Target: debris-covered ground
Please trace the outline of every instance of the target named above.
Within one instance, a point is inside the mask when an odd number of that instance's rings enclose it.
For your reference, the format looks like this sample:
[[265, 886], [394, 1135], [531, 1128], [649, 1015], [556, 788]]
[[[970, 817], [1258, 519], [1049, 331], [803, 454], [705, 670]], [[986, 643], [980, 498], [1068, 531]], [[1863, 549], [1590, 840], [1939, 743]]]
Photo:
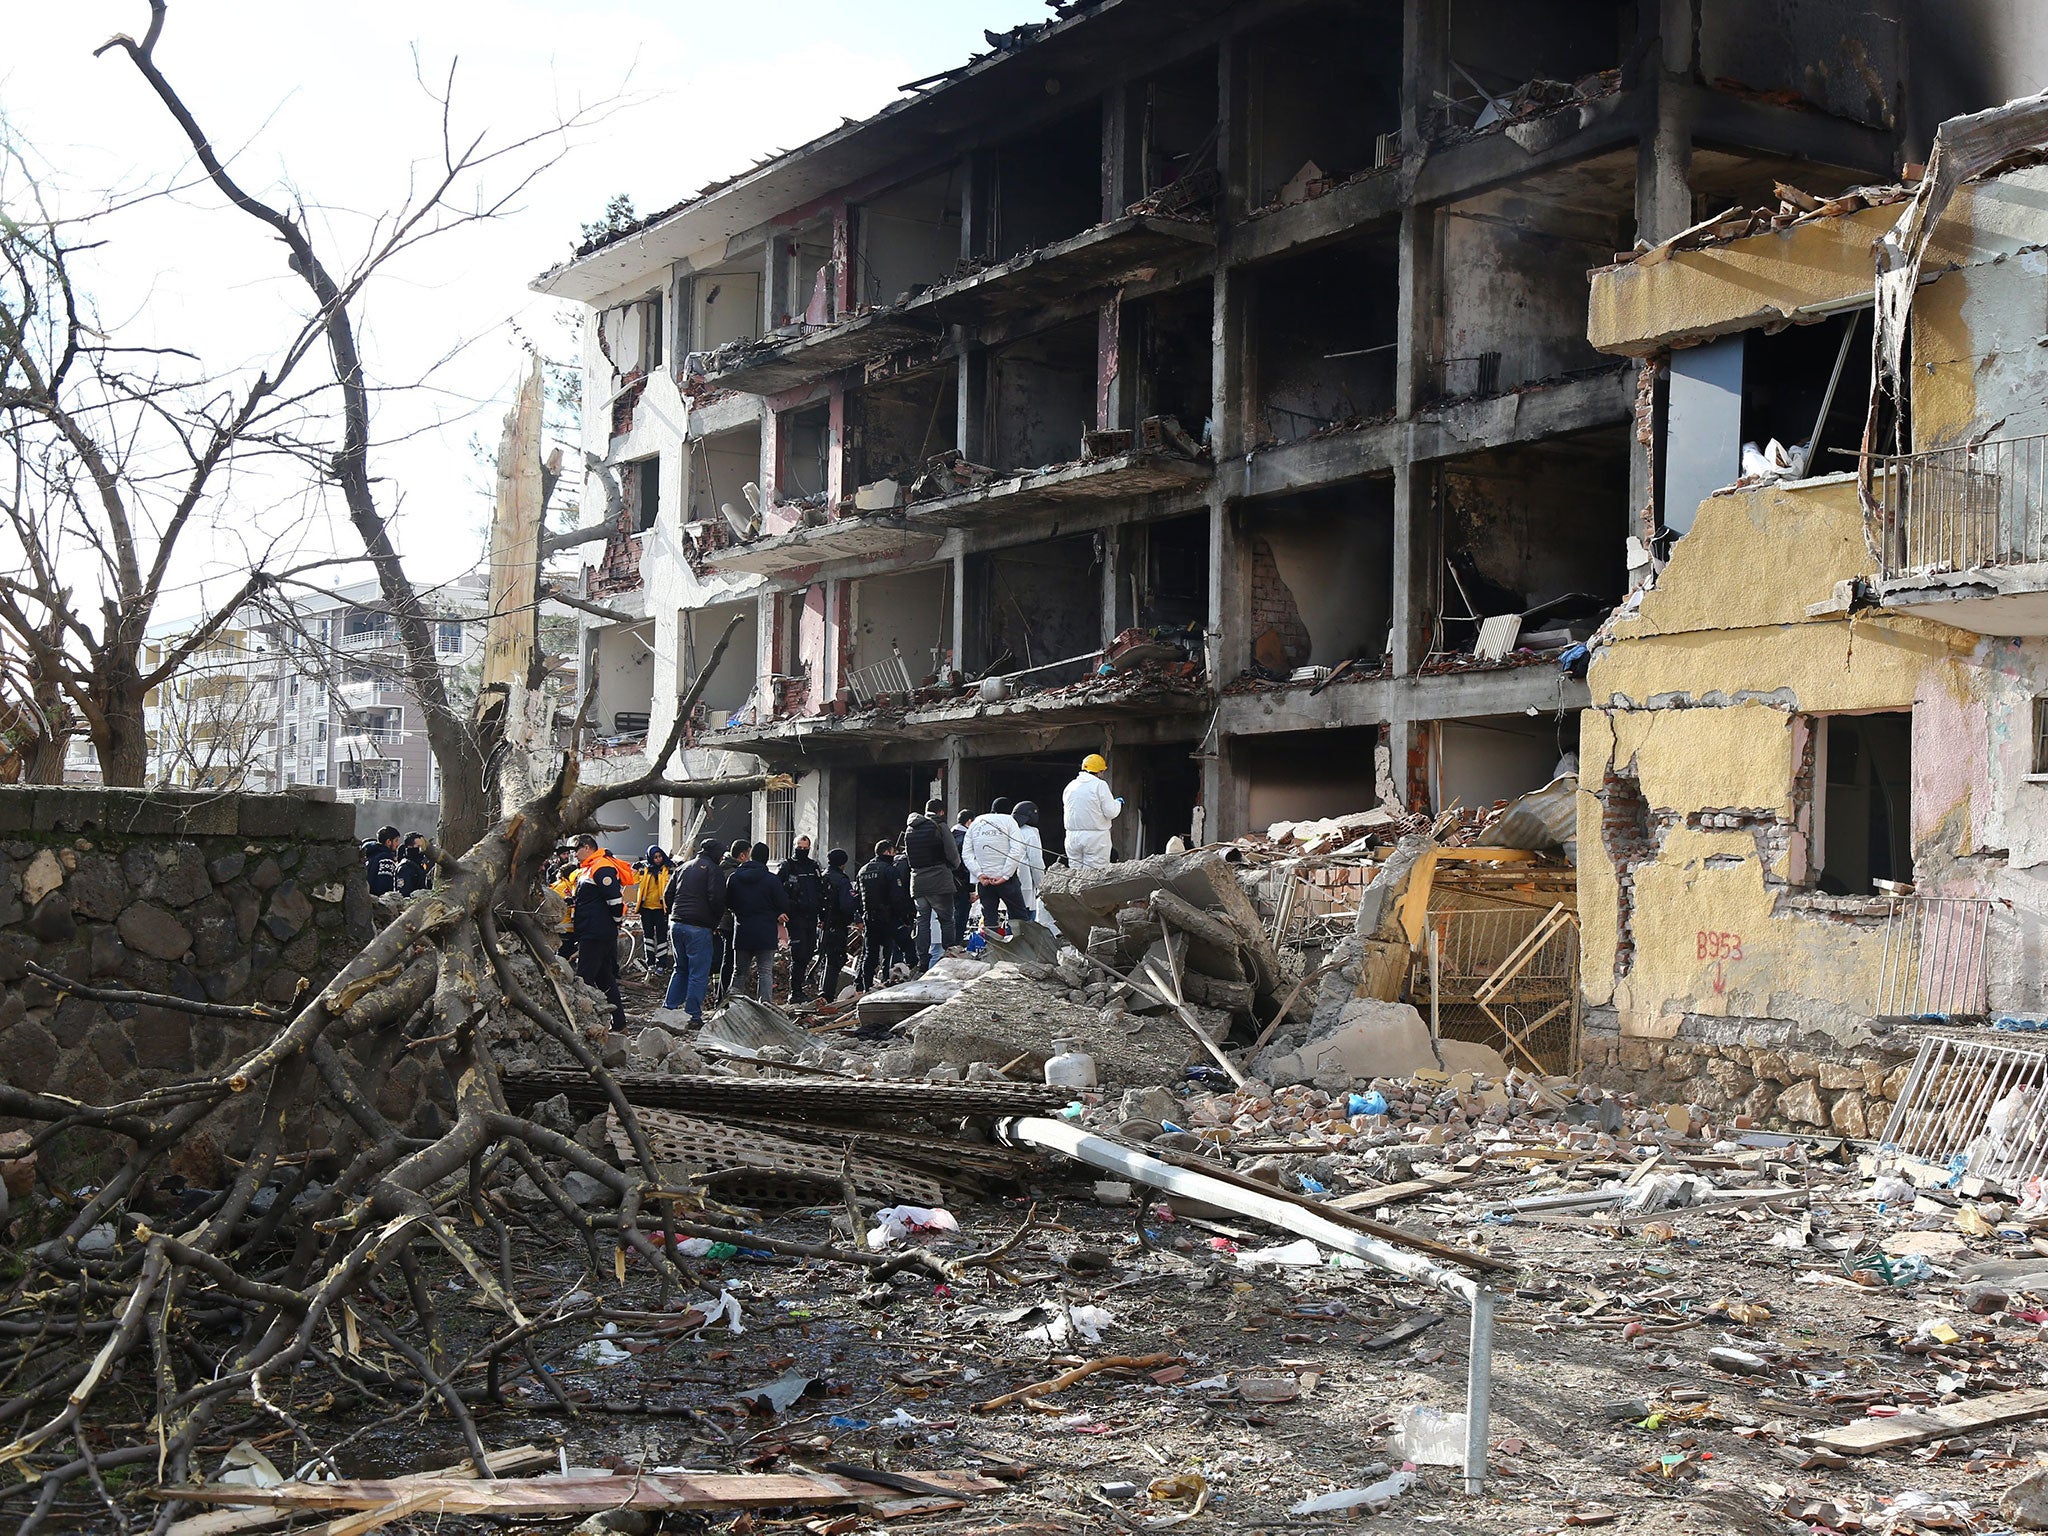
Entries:
[[[1083, 1122], [1206, 1147], [1263, 1178], [1519, 1266], [1500, 1280], [1488, 1488], [1478, 1499], [1461, 1492], [1457, 1460], [1466, 1385], [1466, 1316], [1448, 1299], [1226, 1215], [1206, 1220], [1064, 1162], [1047, 1162], [1014, 1189], [954, 1208], [959, 1228], [866, 1239], [878, 1255], [912, 1244], [947, 1262], [984, 1256], [951, 1281], [912, 1269], [878, 1283], [841, 1264], [721, 1247], [697, 1259], [702, 1289], [665, 1299], [637, 1259], [620, 1282], [572, 1250], [519, 1255], [520, 1302], [534, 1318], [587, 1309], [589, 1317], [545, 1336], [508, 1409], [479, 1418], [494, 1446], [533, 1443], [586, 1468], [618, 1470], [981, 1472], [993, 1488], [940, 1500], [905, 1492], [900, 1518], [927, 1530], [1017, 1531], [1208, 1522], [1227, 1530], [1297, 1527], [1348, 1516], [1291, 1512], [1307, 1499], [1381, 1483], [1410, 1462], [1416, 1475], [1378, 1514], [1401, 1528], [1510, 1533], [1600, 1525], [1651, 1532], [2003, 1529], [1996, 1505], [2048, 1441], [2030, 1417], [1848, 1457], [1812, 1443], [1836, 1427], [2040, 1387], [2047, 1263], [2001, 1205], [1865, 1177], [1851, 1148], [1771, 1137], [1724, 1140], [1718, 1128], [1519, 1076], [1508, 1086], [1442, 1072], [1335, 1095], [1310, 1087], [1217, 1093], [1207, 1084], [1093, 1097]], [[749, 1222], [764, 1239], [846, 1245], [847, 1207], [836, 1199]], [[460, 1457], [426, 1435], [371, 1437], [359, 1470], [392, 1473]], [[722, 1528], [851, 1532], [880, 1517], [845, 1511], [710, 1516]], [[1133, 1360], [1038, 1398], [1015, 1395], [1110, 1357]], [[1609, 1200], [1606, 1208], [1515, 1212], [1513, 1203], [1576, 1194]], [[881, 1226], [873, 1203], [857, 1199], [864, 1230]], [[656, 1529], [620, 1511], [607, 1529]]]
[[[505, 1097], [536, 1126], [626, 1175], [611, 1183], [542, 1155], [489, 1197], [506, 1230], [493, 1285], [444, 1262], [430, 1279], [475, 1335], [448, 1376], [505, 1479], [419, 1481], [463, 1462], [464, 1442], [428, 1392], [409, 1413], [366, 1417], [296, 1377], [289, 1406], [349, 1480], [293, 1485], [294, 1436], [282, 1430], [228, 1458], [251, 1464], [201, 1499], [284, 1507], [199, 1516], [185, 1536], [332, 1518], [320, 1531], [455, 1530], [467, 1519], [601, 1530], [789, 1529], [824, 1536], [895, 1526], [987, 1535], [1104, 1528], [1296, 1529], [1363, 1518], [1450, 1532], [1870, 1532], [2044, 1528], [2048, 1499], [2029, 1480], [2048, 1442], [2040, 1293], [2048, 1295], [2048, 1204], [2040, 1178], [1996, 1181], [1839, 1139], [1765, 1131], [1686, 1103], [1638, 1102], [1433, 1030], [1413, 1005], [1414, 927], [1442, 841], [1386, 812], [1245, 844], [1054, 877], [1041, 926], [868, 993], [787, 1011], [729, 998], [698, 1028], [659, 1007], [652, 977], [629, 987], [630, 1027], [597, 1043], [639, 1126], [626, 1131], [596, 1074], [538, 1036], [501, 1052]], [[1538, 938], [1566, 912], [1568, 867], [1477, 847], [1462, 898], [1518, 902]], [[1496, 1299], [1483, 1491], [1465, 1487], [1471, 1313], [1458, 1291], [1478, 1278]], [[331, 1347], [367, 1373], [422, 1299], [368, 1292], [364, 1331]], [[1543, 846], [1541, 795], [1465, 831], [1486, 845]], [[622, 1221], [686, 1258], [687, 1286], [617, 1244]], [[2025, 1097], [1978, 1109], [2001, 1146], [2025, 1132]], [[582, 1244], [560, 1238], [569, 1203], [593, 1215]], [[1490, 964], [1501, 976], [1535, 948], [1527, 939]]]

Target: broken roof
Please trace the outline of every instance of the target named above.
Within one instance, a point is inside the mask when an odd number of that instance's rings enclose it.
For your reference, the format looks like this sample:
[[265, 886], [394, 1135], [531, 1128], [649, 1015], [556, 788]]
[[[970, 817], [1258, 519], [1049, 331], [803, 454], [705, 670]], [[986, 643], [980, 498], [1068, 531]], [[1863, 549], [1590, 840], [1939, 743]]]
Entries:
[[818, 138], [760, 161], [752, 168], [582, 247], [569, 259], [540, 274], [529, 286], [551, 296], [593, 302], [659, 268], [923, 154], [935, 161], [957, 152], [976, 127], [1042, 114], [1053, 99], [1085, 100], [1088, 83], [1162, 25], [1181, 32], [1228, 7], [1228, 0], [1052, 0], [1054, 19], [985, 35], [994, 47], [953, 70], [912, 84], [916, 92], [862, 120], [849, 120]]

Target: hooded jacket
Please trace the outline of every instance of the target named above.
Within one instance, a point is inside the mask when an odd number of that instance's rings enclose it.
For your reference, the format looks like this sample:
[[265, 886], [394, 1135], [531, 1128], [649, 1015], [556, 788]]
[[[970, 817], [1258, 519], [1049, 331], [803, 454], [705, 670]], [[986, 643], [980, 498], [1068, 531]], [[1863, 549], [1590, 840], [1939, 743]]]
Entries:
[[962, 864], [960, 849], [949, 828], [924, 812], [912, 813], [906, 824], [903, 842], [911, 870], [911, 895], [931, 901], [950, 901], [959, 887], [955, 872]]
[[727, 879], [716, 855], [700, 854], [671, 875], [667, 887], [667, 903], [672, 924], [715, 929], [724, 914]]
[[764, 863], [750, 860], [736, 867], [726, 885], [725, 901], [734, 923], [733, 945], [736, 951], [772, 950], [777, 947], [780, 932], [778, 921], [789, 909], [781, 880]]

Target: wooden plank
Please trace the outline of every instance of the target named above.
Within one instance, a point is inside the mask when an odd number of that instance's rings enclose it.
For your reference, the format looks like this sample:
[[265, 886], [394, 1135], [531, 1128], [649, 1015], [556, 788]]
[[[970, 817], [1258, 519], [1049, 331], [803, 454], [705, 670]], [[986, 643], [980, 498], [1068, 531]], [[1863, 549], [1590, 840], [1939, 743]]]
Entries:
[[[897, 1491], [850, 1478], [786, 1474], [644, 1474], [581, 1478], [507, 1478], [483, 1481], [436, 1477], [281, 1484], [263, 1489], [231, 1484], [175, 1486], [155, 1489], [157, 1497], [205, 1502], [265, 1505], [309, 1512], [358, 1510], [379, 1511], [401, 1502], [411, 1502], [409, 1512], [429, 1509], [441, 1514], [574, 1515], [617, 1509], [672, 1511], [784, 1507], [812, 1508], [885, 1502], [900, 1496]], [[998, 1491], [1004, 1485], [965, 1471], [918, 1472], [919, 1480], [957, 1495]]]
[[1804, 1437], [1806, 1443], [1852, 1456], [1871, 1455], [1940, 1438], [2048, 1416], [2048, 1391], [2007, 1391], [1953, 1405], [1881, 1419], [1867, 1419], [1823, 1433]]
[[[292, 1521], [301, 1512], [291, 1508], [245, 1508], [241, 1509], [213, 1510], [180, 1519], [167, 1528], [166, 1536], [237, 1536], [241, 1533], [267, 1529]], [[497, 1477], [530, 1470], [553, 1463], [554, 1454], [529, 1444], [488, 1453], [485, 1464]], [[475, 1477], [474, 1463], [467, 1458], [457, 1464], [412, 1475], [418, 1477], [445, 1479]], [[317, 1530], [306, 1536], [331, 1536]], [[374, 1524], [360, 1529], [375, 1530]], [[402, 1486], [408, 1479], [398, 1479]]]
[[1470, 1173], [1444, 1172], [1335, 1197], [1326, 1203], [1331, 1207], [1353, 1212], [1402, 1201], [1419, 1196], [1454, 1189], [1472, 1180], [1477, 1175]]

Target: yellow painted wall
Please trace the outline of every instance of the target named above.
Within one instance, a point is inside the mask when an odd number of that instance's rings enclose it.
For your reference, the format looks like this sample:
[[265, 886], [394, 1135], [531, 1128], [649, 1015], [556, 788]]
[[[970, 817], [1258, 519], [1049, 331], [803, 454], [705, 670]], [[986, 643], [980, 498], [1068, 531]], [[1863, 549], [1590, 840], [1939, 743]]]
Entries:
[[[1624, 1034], [1669, 1036], [1681, 1015], [1804, 1019], [1824, 1026], [1868, 1011], [1876, 992], [1882, 940], [1878, 927], [1805, 908], [1793, 886], [1807, 827], [1796, 804], [1797, 716], [1910, 709], [1929, 694], [1967, 694], [1975, 637], [1907, 617], [1808, 609], [1833, 602], [1839, 581], [1873, 572], [1853, 481], [1765, 486], [1710, 498], [1635, 615], [1619, 622], [1588, 673], [1593, 702], [1581, 733], [1580, 907], [1587, 1002], [1616, 1008]], [[1615, 976], [1623, 902], [1618, 870], [1607, 846], [1600, 792], [1613, 772], [1635, 780], [1662, 834], [1654, 858], [1635, 866], [1627, 908], [1634, 954], [1622, 975]], [[1743, 814], [1743, 826], [1725, 830], [1699, 818]], [[1915, 807], [1916, 827], [1938, 819], [1940, 808]]]

